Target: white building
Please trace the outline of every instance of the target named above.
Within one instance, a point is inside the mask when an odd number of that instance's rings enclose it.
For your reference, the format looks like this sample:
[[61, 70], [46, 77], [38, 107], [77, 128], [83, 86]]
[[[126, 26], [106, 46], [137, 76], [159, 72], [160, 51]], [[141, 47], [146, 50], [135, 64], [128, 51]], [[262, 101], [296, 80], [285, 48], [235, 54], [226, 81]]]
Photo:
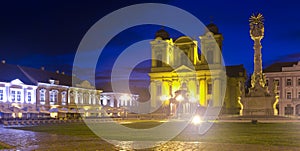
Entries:
[[[0, 65], [1, 76], [0, 74], [0, 119], [5, 119], [22, 118], [22, 119], [47, 117], [64, 118], [78, 118], [80, 114], [83, 117], [99, 117], [104, 116], [106, 112], [106, 107], [116, 108], [133, 106], [133, 100], [138, 97], [130, 94], [108, 93], [101, 94], [103, 90], [96, 89], [96, 87], [91, 85], [88, 81], [79, 79], [75, 77], [69, 76], [63, 73], [45, 71], [44, 68], [38, 69], [23, 67], [16, 65], [12, 65], [2, 62]], [[116, 97], [117, 102], [114, 104], [113, 100], [105, 99], [103, 98], [112, 98]]]
[[275, 63], [264, 69], [265, 77], [266, 75], [266, 83], [269, 87], [269, 90], [272, 90], [272, 86], [275, 82], [278, 83], [278, 89], [279, 101], [278, 103], [279, 115], [283, 116], [285, 115], [289, 116], [291, 115], [295, 115], [299, 116], [300, 114], [300, 61], [298, 62], [287, 62]]

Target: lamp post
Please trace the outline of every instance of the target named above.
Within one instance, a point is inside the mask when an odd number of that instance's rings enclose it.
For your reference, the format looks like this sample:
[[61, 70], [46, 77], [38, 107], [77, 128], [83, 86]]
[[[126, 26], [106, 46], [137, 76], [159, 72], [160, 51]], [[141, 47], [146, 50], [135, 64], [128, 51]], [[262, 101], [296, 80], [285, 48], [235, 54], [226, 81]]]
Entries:
[[182, 110], [181, 102], [184, 100], [184, 97], [180, 94], [176, 96], [175, 99], [178, 103], [178, 108], [176, 112], [177, 113], [177, 117], [180, 118]]
[[162, 101], [162, 105], [163, 113], [167, 115], [169, 114], [167, 113], [166, 112], [166, 108], [168, 104], [165, 102], [168, 101], [170, 97], [166, 95], [162, 95], [161, 97], [160, 95], [160, 100]]

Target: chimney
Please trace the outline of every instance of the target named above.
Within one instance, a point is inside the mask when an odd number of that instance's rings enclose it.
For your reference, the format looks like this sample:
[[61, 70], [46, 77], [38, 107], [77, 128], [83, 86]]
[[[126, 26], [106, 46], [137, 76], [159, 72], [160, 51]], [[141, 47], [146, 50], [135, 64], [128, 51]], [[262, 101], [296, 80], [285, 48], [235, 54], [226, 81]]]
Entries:
[[44, 65], [43, 67], [42, 65], [41, 70], [43, 70], [44, 72], [45, 68]]
[[4, 60], [2, 60], [2, 64], [5, 64], [7, 62]]

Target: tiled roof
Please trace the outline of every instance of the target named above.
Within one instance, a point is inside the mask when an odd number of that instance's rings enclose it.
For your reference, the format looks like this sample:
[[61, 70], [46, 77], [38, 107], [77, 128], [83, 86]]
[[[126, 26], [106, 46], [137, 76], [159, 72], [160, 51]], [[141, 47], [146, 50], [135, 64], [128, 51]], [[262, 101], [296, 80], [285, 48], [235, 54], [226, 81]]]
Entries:
[[[3, 82], [10, 82], [13, 80], [17, 79], [21, 80], [24, 84], [32, 85], [36, 85], [38, 83], [36, 82], [49, 83], [50, 79], [59, 81], [59, 85], [72, 86], [72, 76], [66, 75], [59, 73], [52, 72], [39, 69], [32, 68], [19, 66], [20, 65], [15, 65], [3, 63], [1, 63], [0, 66], [0, 73], [1, 71], [0, 77], [0, 81]], [[74, 76], [75, 83], [79, 83], [82, 81]]]
[[264, 69], [263, 72], [280, 72], [282, 71], [282, 67], [291, 67], [295, 64], [297, 64], [297, 62], [278, 62], [273, 64], [272, 64]]

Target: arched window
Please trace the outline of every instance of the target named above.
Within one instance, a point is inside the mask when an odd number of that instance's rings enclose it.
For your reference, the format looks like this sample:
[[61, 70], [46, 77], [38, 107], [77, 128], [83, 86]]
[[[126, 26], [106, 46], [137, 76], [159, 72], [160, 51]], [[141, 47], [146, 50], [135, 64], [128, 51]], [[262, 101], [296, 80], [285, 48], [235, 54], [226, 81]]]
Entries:
[[50, 104], [51, 105], [57, 105], [58, 99], [58, 90], [52, 90], [49, 92]]
[[44, 89], [40, 89], [39, 93], [40, 91], [40, 104], [43, 105], [45, 104], [45, 98], [46, 100], [45, 96], [46, 98], [45, 94], [46, 90]]
[[64, 92], [61, 92], [61, 97], [62, 105], [66, 105], [67, 100], [66, 95], [67, 94], [66, 91], [62, 91]]
[[158, 54], [156, 59], [156, 63], [157, 67], [162, 67], [162, 55], [160, 54]]
[[208, 51], [207, 54], [207, 63], [212, 64], [213, 62], [213, 51]]

